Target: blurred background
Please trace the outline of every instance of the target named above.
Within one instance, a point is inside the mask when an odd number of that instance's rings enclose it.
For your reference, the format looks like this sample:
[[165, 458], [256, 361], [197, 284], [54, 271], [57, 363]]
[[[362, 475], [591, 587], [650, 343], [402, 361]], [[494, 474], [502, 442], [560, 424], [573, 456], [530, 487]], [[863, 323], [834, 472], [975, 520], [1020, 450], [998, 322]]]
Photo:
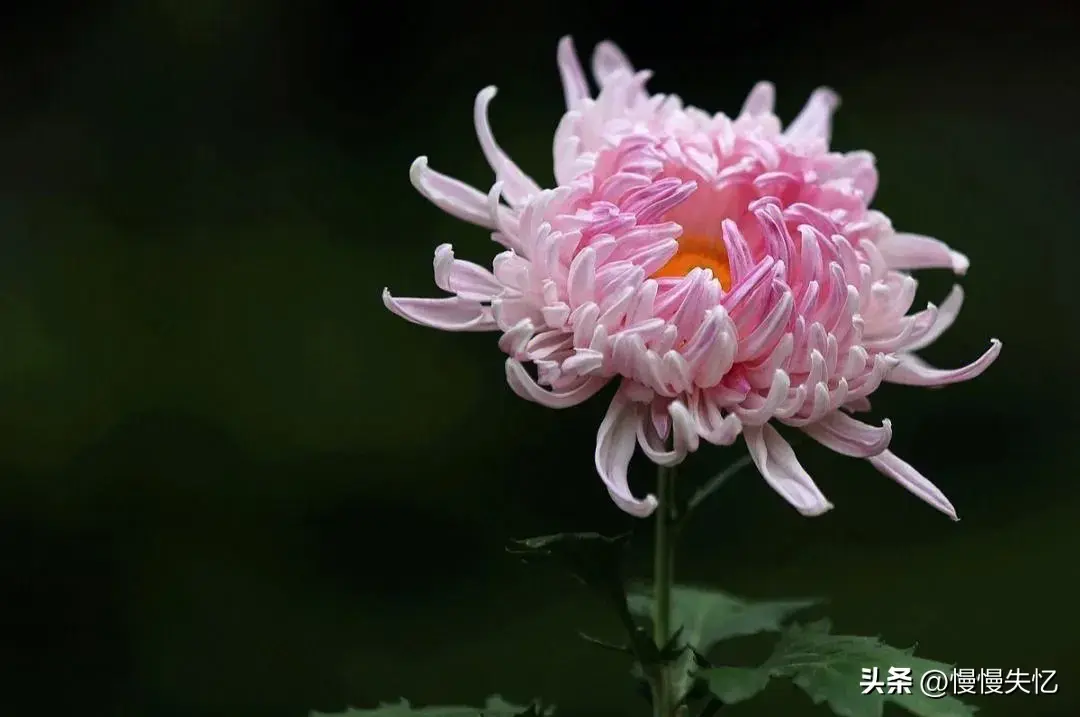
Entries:
[[[408, 325], [382, 308], [379, 291], [434, 296], [430, 259], [437, 244], [451, 241], [461, 257], [485, 262], [495, 250], [486, 233], [445, 216], [412, 191], [407, 174], [414, 156], [486, 190], [492, 180], [471, 128], [472, 97], [488, 83], [501, 87], [491, 117], [501, 145], [543, 184], [551, 182], [551, 135], [563, 108], [554, 45], [569, 32], [586, 59], [597, 41], [611, 37], [655, 77], [649, 88], [733, 115], [759, 78], [777, 83], [779, 115], [790, 121], [815, 85], [829, 84], [843, 95], [833, 145], [875, 152], [883, 179], [876, 203], [900, 228], [943, 238], [971, 257], [965, 309], [956, 327], [924, 354], [937, 365], [961, 366], [1002, 338], [1003, 356], [982, 379], [936, 392], [889, 386], [874, 399], [878, 415], [894, 419], [894, 450], [938, 481], [962, 514], [955, 525], [861, 462], [803, 443], [799, 457], [838, 507], [818, 520], [801, 519], [750, 470], [720, 492], [689, 531], [677, 568], [680, 579], [756, 598], [825, 595], [839, 631], [874, 634], [963, 666], [1059, 670], [1057, 696], [982, 698], [983, 714], [1074, 717], [1080, 708], [1077, 437], [1077, 301], [1078, 25], [1066, 3], [969, 10], [939, 2], [632, 6], [576, 3], [397, 3], [165, 0], [70, 3], [41, 0], [5, 12], [0, 53], [0, 715], [295, 717], [408, 697], [417, 703], [478, 703], [492, 691], [519, 702], [541, 695], [569, 714], [615, 715], [643, 713], [625, 681], [626, 661], [579, 641], [578, 629], [616, 638], [616, 626], [589, 594], [558, 574], [524, 567], [503, 553], [507, 539], [563, 530], [621, 531], [631, 523], [611, 505], [592, 469], [593, 443], [610, 391], [571, 412], [552, 412], [513, 397], [492, 335], [446, 335]], [[818, 715], [803, 694], [782, 690], [729, 714]], [[679, 479], [702, 480], [742, 455], [742, 447], [697, 453]], [[954, 278], [923, 272], [919, 301], [942, 299]], [[650, 466], [634, 462], [634, 478], [647, 490]]]

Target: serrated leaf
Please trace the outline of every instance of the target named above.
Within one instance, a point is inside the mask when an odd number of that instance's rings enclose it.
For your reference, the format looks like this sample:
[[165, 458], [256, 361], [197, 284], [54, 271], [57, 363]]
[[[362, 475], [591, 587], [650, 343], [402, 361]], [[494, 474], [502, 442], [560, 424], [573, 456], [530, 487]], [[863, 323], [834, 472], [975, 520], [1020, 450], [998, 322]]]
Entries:
[[706, 679], [711, 692], [719, 698], [724, 704], [734, 704], [747, 700], [762, 691], [767, 685], [771, 676], [768, 671], [760, 668], [725, 667], [716, 667], [697, 673]]
[[[693, 652], [704, 655], [718, 643], [727, 639], [764, 632], [779, 632], [782, 628], [783, 622], [795, 612], [813, 606], [817, 601], [808, 599], [781, 601], [747, 601], [719, 591], [685, 586], [676, 586], [671, 590], [672, 625], [681, 628], [684, 642], [693, 651], [687, 651], [675, 666], [673, 677], [676, 693], [681, 697], [689, 694], [694, 685], [694, 674], [699, 666]], [[650, 619], [654, 602], [648, 591], [637, 589], [628, 596], [630, 611], [642, 618]]]
[[[671, 592], [672, 624], [683, 627], [685, 642], [703, 655], [723, 640], [765, 632], [778, 632], [782, 630], [784, 621], [797, 612], [818, 604], [821, 600], [809, 599], [798, 599], [778, 601], [748, 601], [720, 591], [686, 586], [675, 586]], [[631, 612], [648, 619], [653, 609], [653, 600], [649, 592], [635, 590], [627, 597]]]
[[[764, 689], [771, 678], [789, 678], [817, 704], [825, 703], [840, 717], [881, 717], [886, 702], [891, 701], [920, 717], [972, 717], [977, 709], [953, 697], [934, 699], [922, 695], [919, 686], [923, 673], [937, 669], [947, 674], [953, 669], [951, 665], [913, 656], [912, 651], [890, 646], [873, 637], [830, 634], [828, 621], [823, 620], [804, 626], [793, 626], [785, 631], [772, 656], [759, 668], [714, 667], [699, 672], [698, 676], [706, 681], [714, 694], [729, 705], [748, 699]], [[889, 694], [889, 685], [883, 685], [883, 693], [872, 690], [865, 694], [864, 670], [877, 670], [879, 682], [887, 679], [891, 668], [910, 668], [910, 694]]]
[[554, 709], [550, 707], [542, 707], [536, 702], [526, 706], [513, 705], [505, 700], [498, 694], [487, 697], [484, 707], [456, 706], [436, 706], [414, 707], [407, 700], [403, 699], [396, 703], [383, 703], [373, 709], [363, 709], [351, 708], [339, 713], [329, 713], [311, 712], [309, 717], [544, 717], [553, 713]]

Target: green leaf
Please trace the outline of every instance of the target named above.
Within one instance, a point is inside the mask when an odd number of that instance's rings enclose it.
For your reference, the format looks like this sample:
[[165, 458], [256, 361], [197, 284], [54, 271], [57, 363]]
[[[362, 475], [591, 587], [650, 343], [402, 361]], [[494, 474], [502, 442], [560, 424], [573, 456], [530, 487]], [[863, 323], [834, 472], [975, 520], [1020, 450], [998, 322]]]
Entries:
[[[815, 704], [825, 703], [840, 717], [881, 717], [886, 702], [891, 701], [919, 717], [972, 717], [977, 709], [949, 696], [935, 699], [921, 694], [920, 681], [926, 672], [937, 670], [949, 675], [952, 665], [913, 656], [912, 651], [888, 646], [875, 637], [830, 634], [829, 622], [823, 620], [804, 626], [792, 626], [785, 631], [771, 657], [759, 668], [715, 667], [698, 672], [698, 676], [706, 680], [711, 691], [728, 705], [743, 701], [763, 690], [771, 678], [788, 678], [808, 694]], [[890, 668], [910, 669], [907, 689], [896, 690], [898, 694], [889, 694]], [[883, 692], [865, 688], [866, 670], [875, 671]]]
[[715, 667], [699, 672], [697, 676], [705, 678], [711, 691], [725, 704], [735, 704], [746, 700], [756, 695], [766, 687], [771, 677], [769, 671], [761, 668], [723, 667]]
[[[720, 591], [686, 586], [675, 586], [672, 591], [672, 624], [683, 628], [685, 642], [703, 655], [723, 640], [765, 632], [778, 632], [783, 629], [783, 622], [796, 612], [818, 604], [821, 600], [801, 599], [778, 601], [747, 601]], [[629, 596], [630, 611], [647, 619], [653, 610], [653, 600], [649, 592], [634, 590]]]
[[384, 703], [373, 709], [361, 709], [351, 708], [339, 713], [329, 713], [311, 712], [309, 717], [546, 717], [554, 712], [553, 707], [543, 707], [537, 702], [524, 706], [515, 705], [506, 701], [496, 694], [488, 697], [484, 707], [454, 706], [437, 706], [415, 707], [403, 699], [396, 703]]
[[[783, 622], [797, 611], [813, 606], [820, 601], [810, 599], [777, 601], [747, 601], [719, 591], [685, 586], [675, 586], [672, 590], [672, 624], [682, 629], [684, 644], [693, 649], [686, 652], [675, 669], [675, 687], [679, 696], [686, 696], [691, 689], [698, 666], [694, 652], [704, 656], [722, 640], [765, 632], [778, 632], [783, 629]], [[650, 619], [654, 602], [648, 591], [637, 589], [628, 596], [630, 611], [640, 617]]]

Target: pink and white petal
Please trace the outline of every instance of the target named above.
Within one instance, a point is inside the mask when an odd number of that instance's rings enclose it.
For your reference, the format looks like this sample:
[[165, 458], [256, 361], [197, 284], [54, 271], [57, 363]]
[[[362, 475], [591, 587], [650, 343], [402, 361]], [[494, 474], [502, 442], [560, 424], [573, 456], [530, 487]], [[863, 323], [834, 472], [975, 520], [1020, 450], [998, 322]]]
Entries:
[[822, 515], [833, 507], [798, 461], [791, 447], [772, 426], [766, 424], [762, 426], [744, 426], [743, 434], [751, 457], [766, 482], [802, 514], [808, 516]]
[[740, 112], [739, 116], [755, 117], [773, 112], [775, 100], [775, 88], [773, 84], [769, 82], [763, 81], [756, 84], [748, 95]]
[[877, 241], [877, 248], [890, 267], [898, 270], [948, 268], [958, 275], [964, 275], [969, 267], [970, 261], [966, 256], [952, 249], [945, 243], [930, 237], [908, 233], [893, 233]]
[[974, 362], [958, 369], [946, 370], [934, 368], [913, 354], [898, 354], [899, 363], [887, 374], [885, 381], [896, 384], [929, 387], [938, 387], [971, 380], [984, 372], [996, 359], [1000, 353], [1002, 344], [998, 339], [992, 339], [990, 348]]
[[427, 156], [419, 156], [410, 167], [410, 181], [419, 193], [439, 208], [454, 217], [487, 229], [496, 229], [496, 225], [485, 194], [461, 181], [442, 174], [429, 168]]
[[490, 271], [474, 263], [456, 259], [451, 244], [442, 244], [437, 247], [433, 261], [436, 285], [445, 291], [453, 293], [466, 300], [479, 301], [490, 301], [505, 289]]
[[849, 413], [859, 413], [868, 412], [872, 410], [871, 402], [868, 398], [864, 397], [849, 398], [841, 407], [841, 408]]
[[558, 42], [557, 55], [557, 62], [564, 93], [567, 110], [572, 110], [583, 100], [591, 97], [591, 95], [586, 76], [579, 60], [571, 36], [565, 36]]
[[626, 56], [617, 45], [609, 41], [603, 41], [596, 46], [592, 59], [592, 71], [599, 85], [603, 87], [620, 74], [629, 76], [634, 74], [634, 68]]
[[840, 98], [832, 89], [822, 87], [817, 89], [813, 92], [802, 110], [786, 129], [784, 133], [787, 138], [795, 140], [820, 140], [829, 141], [831, 133], [831, 121], [832, 115], [840, 103]]
[[475, 128], [484, 155], [499, 181], [503, 182], [503, 194], [512, 206], [521, 207], [541, 192], [540, 187], [511, 160], [495, 141], [488, 117], [488, 107], [498, 90], [493, 86], [489, 86], [479, 92], [474, 103], [474, 120]]
[[642, 499], [635, 497], [630, 490], [628, 480], [628, 468], [635, 448], [638, 425], [641, 421], [645, 406], [632, 401], [620, 391], [615, 395], [599, 428], [594, 458], [597, 471], [615, 504], [624, 511], [636, 517], [647, 517], [655, 511], [658, 501], [654, 495], [648, 494]]
[[840, 412], [833, 412], [818, 422], [805, 426], [802, 430], [821, 444], [840, 454], [858, 458], [866, 458], [877, 455], [887, 449], [892, 437], [891, 421], [885, 419], [880, 427], [869, 425]]
[[933, 507], [949, 516], [954, 520], [958, 520], [956, 512], [950, 501], [935, 485], [909, 464], [902, 460], [890, 451], [886, 450], [879, 455], [867, 459], [875, 468], [885, 475], [899, 483], [909, 491]]
[[938, 309], [934, 324], [921, 336], [904, 347], [907, 352], [917, 351], [929, 345], [938, 339], [955, 321], [963, 303], [964, 293], [960, 285], [954, 285], [945, 300]]
[[676, 400], [669, 405], [669, 414], [671, 418], [672, 426], [673, 449], [680, 461], [690, 453], [696, 452], [700, 444], [700, 438], [697, 421], [682, 401]]
[[656, 429], [654, 422], [651, 418], [647, 420], [643, 420], [638, 423], [637, 432], [637, 438], [638, 444], [650, 461], [659, 466], [675, 466], [685, 458], [685, 454], [681, 455], [673, 448], [669, 448]]
[[385, 287], [382, 296], [384, 304], [391, 312], [415, 324], [446, 331], [461, 332], [497, 331], [498, 326], [492, 317], [490, 309], [478, 302], [464, 299], [457, 296], [439, 299], [427, 298], [394, 298]]
[[558, 390], [553, 390], [540, 386], [528, 373], [519, 361], [512, 358], [505, 361], [506, 378], [512, 390], [520, 397], [552, 409], [563, 409], [578, 405], [598, 393], [607, 383], [609, 379], [601, 377], [574, 377], [571, 384]]

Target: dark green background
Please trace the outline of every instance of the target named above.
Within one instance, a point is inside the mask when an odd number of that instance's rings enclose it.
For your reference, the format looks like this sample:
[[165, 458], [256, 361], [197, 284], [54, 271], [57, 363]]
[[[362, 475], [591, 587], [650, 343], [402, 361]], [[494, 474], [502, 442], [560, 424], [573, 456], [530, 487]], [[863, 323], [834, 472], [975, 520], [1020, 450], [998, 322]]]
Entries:
[[[630, 523], [609, 502], [591, 465], [595, 432], [609, 393], [569, 412], [554, 412], [520, 401], [507, 389], [493, 335], [440, 335], [393, 318], [378, 299], [384, 285], [403, 295], [435, 295], [430, 262], [435, 245], [451, 240], [462, 257], [486, 262], [495, 250], [485, 232], [445, 217], [411, 190], [406, 172], [415, 155], [486, 190], [492, 180], [471, 130], [472, 96], [487, 83], [502, 88], [491, 113], [500, 142], [542, 183], [550, 182], [550, 140], [562, 106], [553, 52], [559, 35], [573, 32], [583, 53], [607, 36], [656, 74], [651, 88], [734, 114], [755, 80], [776, 82], [780, 115], [792, 118], [813, 86], [828, 83], [843, 95], [834, 145], [873, 150], [883, 174], [877, 204], [901, 228], [941, 237], [971, 256], [967, 304], [957, 326], [925, 355], [939, 365], [960, 366], [1000, 337], [1003, 356], [979, 381], [936, 391], [888, 386], [875, 397], [878, 414], [895, 420], [894, 448], [945, 488], [964, 520], [952, 523], [858, 461], [803, 443], [799, 456], [838, 507], [820, 520], [802, 519], [749, 470], [718, 497], [688, 535], [679, 576], [753, 597], [827, 595], [840, 630], [875, 634], [965, 666], [1060, 670], [1058, 696], [983, 699], [984, 714], [1074, 717], [1080, 707], [1077, 439], [1078, 109], [1076, 23], [1068, 10], [1032, 3], [970, 11], [944, 3], [866, 4], [676, 3], [586, 9], [575, 2], [460, 4], [157, 0], [145, 2], [28, 4], [4, 19], [0, 54], [0, 694], [2, 715], [294, 717], [407, 696], [418, 702], [476, 702], [495, 690], [516, 701], [544, 695], [570, 714], [619, 715], [641, 707], [624, 683], [624, 661], [580, 643], [577, 629], [615, 636], [596, 603], [570, 580], [520, 566], [501, 552], [507, 538], [563, 530], [619, 531]], [[782, 691], [731, 715], [812, 715], [806, 698]], [[705, 478], [742, 452], [702, 450], [681, 474], [684, 481]], [[952, 277], [925, 273], [919, 301], [941, 299]], [[649, 467], [635, 462], [635, 479], [647, 488]]]

